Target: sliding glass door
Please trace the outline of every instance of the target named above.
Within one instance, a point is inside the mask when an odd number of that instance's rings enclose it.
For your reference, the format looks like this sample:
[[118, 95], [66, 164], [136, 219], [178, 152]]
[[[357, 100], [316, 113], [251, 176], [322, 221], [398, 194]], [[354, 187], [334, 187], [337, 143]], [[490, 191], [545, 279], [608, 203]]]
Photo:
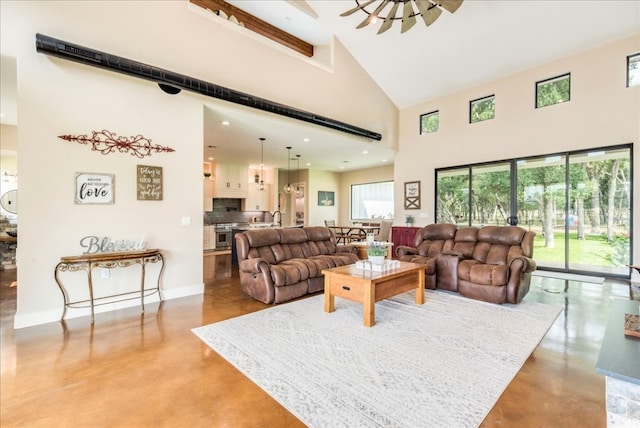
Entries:
[[632, 145], [621, 146], [517, 159], [477, 165], [460, 166], [436, 170], [436, 221], [476, 226], [493, 225], [518, 225], [537, 233], [534, 245], [534, 256], [539, 268], [567, 272], [628, 277], [632, 243]]
[[565, 156], [556, 156], [517, 160], [517, 195], [520, 224], [537, 233], [534, 243], [534, 254], [538, 266], [542, 266], [559, 269], [565, 269], [565, 244], [566, 232], [564, 219], [566, 215], [566, 187], [565, 183], [566, 177]]

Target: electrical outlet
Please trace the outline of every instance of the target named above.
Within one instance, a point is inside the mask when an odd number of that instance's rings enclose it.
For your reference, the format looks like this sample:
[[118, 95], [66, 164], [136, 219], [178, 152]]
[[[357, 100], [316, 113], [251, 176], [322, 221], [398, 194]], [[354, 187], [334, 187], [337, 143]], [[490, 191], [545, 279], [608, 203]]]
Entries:
[[110, 276], [110, 270], [105, 268], [106, 269], [102, 269], [101, 273], [101, 277], [104, 279], [109, 278]]

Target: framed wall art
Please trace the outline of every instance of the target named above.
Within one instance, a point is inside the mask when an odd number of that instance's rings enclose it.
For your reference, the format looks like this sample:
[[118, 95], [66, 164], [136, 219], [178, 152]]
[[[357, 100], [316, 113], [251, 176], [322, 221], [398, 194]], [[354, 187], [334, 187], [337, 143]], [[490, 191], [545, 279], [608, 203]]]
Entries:
[[404, 182], [404, 209], [420, 209], [420, 181], [415, 181], [411, 182]]
[[162, 167], [142, 165], [137, 165], [137, 200], [146, 200], [161, 201], [163, 198], [163, 171]]
[[83, 205], [86, 204], [114, 204], [114, 174], [91, 173], [81, 172], [75, 173], [75, 204]]
[[332, 191], [318, 191], [318, 206], [334, 206], [335, 204], [335, 193]]

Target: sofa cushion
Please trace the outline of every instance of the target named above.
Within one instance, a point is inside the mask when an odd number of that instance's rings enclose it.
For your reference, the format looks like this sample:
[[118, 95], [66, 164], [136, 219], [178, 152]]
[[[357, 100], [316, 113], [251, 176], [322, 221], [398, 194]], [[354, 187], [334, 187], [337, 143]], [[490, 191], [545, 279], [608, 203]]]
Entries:
[[327, 228], [318, 226], [304, 227], [307, 237], [307, 250], [306, 257], [321, 255], [332, 254], [336, 253], [336, 243], [333, 237], [331, 230]]
[[497, 265], [485, 264], [473, 259], [467, 259], [465, 260], [461, 260], [458, 265], [458, 278], [478, 284], [487, 285], [504, 285], [508, 282], [509, 267], [505, 265]]
[[416, 248], [419, 255], [427, 257], [435, 257], [440, 253], [453, 249], [453, 242], [456, 232], [456, 226], [452, 224], [431, 224], [419, 230], [414, 240], [414, 247]]
[[[310, 277], [310, 273], [309, 264], [307, 264], [305, 259], [290, 259], [276, 265], [271, 265], [271, 275], [273, 283], [276, 287], [291, 285], [306, 280]], [[316, 270], [315, 265], [311, 264], [313, 269]]]

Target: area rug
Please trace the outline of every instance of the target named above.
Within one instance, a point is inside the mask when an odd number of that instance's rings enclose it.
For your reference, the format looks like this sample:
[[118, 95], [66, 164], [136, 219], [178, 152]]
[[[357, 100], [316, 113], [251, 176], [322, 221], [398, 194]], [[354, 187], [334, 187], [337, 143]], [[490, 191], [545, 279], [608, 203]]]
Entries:
[[339, 298], [335, 299], [335, 313], [324, 313], [323, 294], [194, 329], [195, 334], [308, 426], [317, 427], [475, 427], [480, 424], [502, 393], [544, 336], [562, 309], [527, 300], [518, 305], [495, 305], [464, 298], [452, 293], [427, 290], [425, 305], [415, 305], [413, 292], [376, 303], [375, 326], [363, 327], [362, 305]]

